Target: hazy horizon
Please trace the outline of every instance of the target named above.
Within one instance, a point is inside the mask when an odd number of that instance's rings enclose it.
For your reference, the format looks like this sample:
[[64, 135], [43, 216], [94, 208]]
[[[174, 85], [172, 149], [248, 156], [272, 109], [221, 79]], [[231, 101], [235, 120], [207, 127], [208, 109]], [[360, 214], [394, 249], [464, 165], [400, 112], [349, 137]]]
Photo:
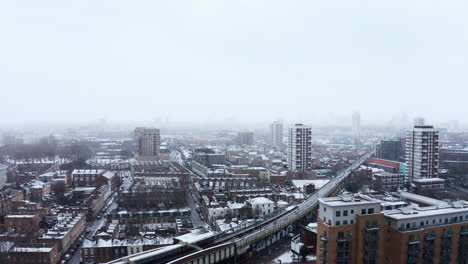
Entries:
[[421, 115], [432, 123], [444, 123], [459, 119], [461, 125], [468, 123], [463, 107], [468, 93], [468, 3], [464, 1], [395, 1], [387, 2], [363, 1], [224, 1], [220, 0], [198, 1], [108, 1], [4, 1], [0, 5], [0, 90], [2, 101], [0, 105], [0, 124], [49, 123], [89, 123], [104, 118], [110, 122], [123, 123], [142, 123], [168, 119], [173, 123], [213, 123], [234, 121], [243, 124], [272, 122], [279, 118], [289, 123], [342, 124], [349, 127], [353, 111], [360, 111], [363, 125], [379, 124], [384, 126], [406, 114], [408, 120]]

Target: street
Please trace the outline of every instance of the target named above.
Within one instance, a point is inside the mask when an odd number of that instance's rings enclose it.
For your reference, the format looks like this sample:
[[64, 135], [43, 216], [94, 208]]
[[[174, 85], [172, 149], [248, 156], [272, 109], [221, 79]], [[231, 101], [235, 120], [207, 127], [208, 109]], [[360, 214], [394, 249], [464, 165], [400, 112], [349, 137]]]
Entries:
[[[118, 192], [114, 192], [108, 199], [104, 207], [104, 211], [99, 214], [101, 216], [100, 219], [96, 218], [91, 223], [87, 223], [87, 229], [89, 228], [90, 232], [85, 231], [83, 235], [87, 239], [91, 240], [93, 235], [98, 228], [106, 219], [105, 215], [116, 209], [118, 205]], [[131, 186], [132, 180], [130, 171], [123, 171], [121, 175], [122, 177], [122, 184], [121, 186], [122, 190], [127, 190]], [[81, 260], [81, 244], [76, 251], [67, 263], [72, 264], [79, 264]]]

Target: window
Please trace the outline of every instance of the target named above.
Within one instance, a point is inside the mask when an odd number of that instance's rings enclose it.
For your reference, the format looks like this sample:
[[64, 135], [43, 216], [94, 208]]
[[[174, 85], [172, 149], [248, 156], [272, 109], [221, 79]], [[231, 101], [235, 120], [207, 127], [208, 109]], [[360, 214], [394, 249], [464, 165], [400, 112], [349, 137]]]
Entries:
[[343, 211], [343, 216], [348, 216], [348, 211], [346, 210]]
[[[324, 209], [324, 212], [326, 212], [326, 207], [322, 208]], [[468, 219], [468, 216], [467, 217]]]
[[366, 214], [366, 209], [362, 209], [361, 212], [361, 214]]
[[347, 219], [346, 221], [345, 219], [343, 222], [343, 225], [347, 225], [348, 223]]
[[351, 210], [351, 214], [354, 214], [354, 210]]
[[340, 211], [336, 211], [336, 217], [340, 217], [341, 216], [341, 212]]
[[340, 221], [336, 221], [336, 224], [337, 226], [340, 225]]
[[354, 220], [350, 220], [350, 224], [354, 224]]
[[373, 214], [374, 212], [374, 208], [369, 208], [368, 211], [369, 214]]

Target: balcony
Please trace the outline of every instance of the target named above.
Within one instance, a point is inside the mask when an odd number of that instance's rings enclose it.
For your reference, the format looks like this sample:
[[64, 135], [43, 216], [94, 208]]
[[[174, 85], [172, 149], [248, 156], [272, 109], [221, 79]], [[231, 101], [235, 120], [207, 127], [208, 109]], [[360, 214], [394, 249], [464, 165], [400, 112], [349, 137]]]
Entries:
[[417, 240], [409, 240], [408, 243], [410, 245], [415, 245], [420, 244], [421, 241]]
[[325, 236], [320, 236], [320, 240], [323, 241], [328, 241], [328, 238]]
[[379, 226], [366, 226], [366, 231], [376, 231], [380, 230]]
[[351, 241], [352, 239], [352, 237], [341, 237], [343, 238], [338, 238], [337, 240], [338, 242], [342, 242]]
[[443, 233], [442, 236], [442, 238], [447, 238], [445, 239], [450, 238], [454, 235], [451, 233]]
[[436, 236], [434, 235], [427, 235], [423, 238], [427, 241], [430, 241], [435, 240]]

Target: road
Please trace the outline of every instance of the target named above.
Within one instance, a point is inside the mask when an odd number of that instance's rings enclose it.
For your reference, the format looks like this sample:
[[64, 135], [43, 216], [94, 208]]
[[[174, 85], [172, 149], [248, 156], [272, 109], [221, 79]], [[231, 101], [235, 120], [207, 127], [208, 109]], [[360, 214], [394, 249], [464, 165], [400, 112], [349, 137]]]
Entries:
[[191, 190], [188, 192], [187, 193], [187, 201], [189, 206], [191, 210], [191, 214], [192, 222], [195, 227], [202, 227], [206, 226], [206, 222], [202, 221], [199, 214], [197, 210], [198, 202], [197, 203], [196, 198], [193, 194]]

